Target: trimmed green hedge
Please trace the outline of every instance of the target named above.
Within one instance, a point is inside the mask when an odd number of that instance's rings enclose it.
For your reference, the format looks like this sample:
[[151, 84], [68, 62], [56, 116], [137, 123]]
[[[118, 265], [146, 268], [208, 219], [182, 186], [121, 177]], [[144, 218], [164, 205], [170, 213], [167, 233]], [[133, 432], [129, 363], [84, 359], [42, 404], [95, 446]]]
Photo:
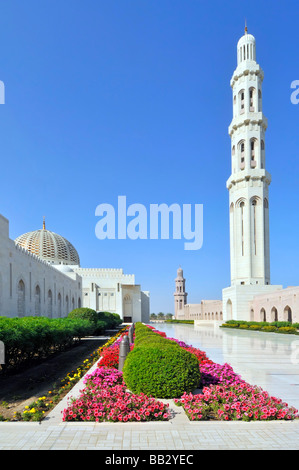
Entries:
[[166, 320], [166, 323], [180, 323], [185, 324], [183, 323], [188, 324], [194, 324], [194, 320], [179, 320], [173, 319], [175, 320]]
[[51, 353], [64, 350], [80, 341], [81, 337], [102, 334], [105, 330], [115, 328], [123, 322], [118, 315], [107, 312], [98, 313], [91, 309], [85, 308], [78, 308], [69, 313], [68, 317], [62, 318], [34, 317], [24, 317], [20, 318], [0, 317], [0, 341], [4, 342], [5, 350], [5, 364], [0, 367], [2, 371], [19, 367], [20, 365], [27, 364], [34, 359], [43, 359], [48, 357]]
[[130, 390], [134, 393], [145, 393], [146, 395], [158, 398], [173, 398], [180, 397], [184, 392], [188, 393], [198, 387], [200, 380], [199, 362], [196, 356], [181, 348], [176, 342], [163, 337], [153, 331], [143, 324], [137, 323], [135, 326], [135, 339], [134, 348], [128, 355], [124, 365], [123, 372], [124, 380]]
[[229, 320], [220, 326], [226, 328], [231, 328], [252, 330], [256, 331], [271, 332], [286, 334], [293, 334], [298, 335], [299, 323], [293, 323], [285, 321], [269, 322], [242, 321], [233, 320]]
[[71, 319], [67, 318], [51, 319], [44, 317], [28, 317], [16, 318], [0, 317], [0, 340], [4, 343], [5, 349], [5, 365], [2, 365], [2, 370], [18, 366], [28, 362], [34, 358], [38, 359], [48, 357], [51, 352], [60, 351], [65, 349], [79, 341], [84, 336], [93, 334], [94, 330], [94, 325], [89, 321], [85, 319]]

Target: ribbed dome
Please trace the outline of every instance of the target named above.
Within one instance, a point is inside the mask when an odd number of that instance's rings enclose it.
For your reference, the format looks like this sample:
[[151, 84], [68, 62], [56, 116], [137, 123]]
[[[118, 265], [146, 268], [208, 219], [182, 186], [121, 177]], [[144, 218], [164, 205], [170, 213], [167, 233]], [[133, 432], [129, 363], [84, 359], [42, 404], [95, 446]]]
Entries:
[[55, 233], [45, 229], [45, 223], [43, 229], [26, 233], [16, 238], [15, 243], [44, 260], [52, 264], [76, 265], [80, 265], [79, 255], [73, 245], [63, 237]]

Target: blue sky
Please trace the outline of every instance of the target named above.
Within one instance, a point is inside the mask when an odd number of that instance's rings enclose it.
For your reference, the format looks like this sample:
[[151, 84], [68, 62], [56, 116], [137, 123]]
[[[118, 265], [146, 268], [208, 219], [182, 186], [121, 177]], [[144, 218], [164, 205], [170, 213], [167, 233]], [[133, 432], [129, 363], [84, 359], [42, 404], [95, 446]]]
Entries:
[[[299, 286], [299, 257], [298, 240], [299, 218], [299, 126], [299, 106], [290, 103], [291, 81], [299, 80], [298, 57], [299, 33], [298, 25], [299, 5], [297, 1], [264, 1], [136, 0], [0, 0], [0, 78], [5, 84], [5, 105], [0, 106], [0, 153], [1, 157], [0, 190], [0, 213], [10, 219], [10, 238], [42, 227], [42, 217], [46, 217], [47, 228], [66, 237], [78, 250], [83, 267], [123, 268], [126, 273], [135, 273], [137, 283], [151, 292], [151, 312], [173, 312], [174, 277], [180, 264], [187, 280], [188, 302], [196, 303], [204, 299], [221, 298], [221, 289], [230, 285], [228, 205], [226, 182], [230, 174], [230, 141], [227, 130], [232, 118], [231, 76], [236, 66], [236, 45], [244, 30], [244, 19], [257, 42], [257, 60], [265, 72], [263, 91], [263, 107], [269, 126], [266, 135], [266, 166], [271, 175], [270, 204], [271, 283]], [[204, 243], [199, 251], [185, 251], [183, 240], [98, 240], [95, 235], [95, 208], [103, 202], [116, 206], [118, 195], [126, 195], [128, 204], [204, 204]]]

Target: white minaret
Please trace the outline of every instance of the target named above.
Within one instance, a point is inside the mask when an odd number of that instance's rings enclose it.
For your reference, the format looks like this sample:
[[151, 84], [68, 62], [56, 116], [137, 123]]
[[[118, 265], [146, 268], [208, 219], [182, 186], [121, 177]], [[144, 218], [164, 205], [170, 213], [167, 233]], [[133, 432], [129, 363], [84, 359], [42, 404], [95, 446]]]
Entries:
[[183, 276], [183, 271], [181, 267], [177, 270], [177, 276], [175, 279], [175, 290], [174, 294], [175, 308], [175, 314], [174, 312], [175, 319], [183, 318], [185, 314], [184, 309], [185, 306], [187, 302], [187, 293], [185, 290], [185, 279]]
[[271, 175], [266, 171], [265, 152], [265, 134], [267, 127], [267, 120], [263, 114], [262, 107], [262, 84], [264, 76], [263, 71], [256, 61], [256, 42], [254, 36], [248, 34], [246, 26], [245, 33], [238, 42], [237, 49], [237, 67], [231, 80], [231, 86], [233, 94], [233, 118], [228, 130], [231, 138], [231, 175], [227, 182], [229, 193], [230, 237], [231, 287], [224, 290], [223, 299], [228, 305], [223, 305], [224, 319], [249, 319], [248, 302], [253, 296], [268, 290], [275, 290], [281, 286], [270, 286], [269, 216], [269, 199], [268, 188], [271, 181]]

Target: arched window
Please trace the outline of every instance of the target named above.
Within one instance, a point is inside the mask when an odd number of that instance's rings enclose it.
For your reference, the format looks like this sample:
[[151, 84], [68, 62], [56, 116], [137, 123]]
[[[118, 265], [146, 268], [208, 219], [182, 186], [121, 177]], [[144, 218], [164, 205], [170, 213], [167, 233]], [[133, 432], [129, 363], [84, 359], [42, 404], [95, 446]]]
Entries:
[[37, 285], [35, 289], [35, 315], [38, 316], [41, 314], [41, 293], [39, 285]]
[[227, 319], [225, 320], [232, 320], [232, 301], [230, 299], [227, 301], [226, 308], [226, 313]]
[[277, 322], [278, 320], [278, 312], [276, 307], [273, 307], [271, 311], [271, 321], [274, 322], [274, 321]]
[[[133, 313], [132, 306], [132, 300], [129, 294], [126, 294], [123, 300], [123, 314], [124, 322], [132, 322]], [[179, 309], [183, 308], [182, 307], [181, 304], [181, 300], [180, 299], [179, 305]]]
[[66, 296], [66, 312], [68, 315], [69, 311], [69, 298], [67, 294]]
[[251, 151], [250, 158], [250, 162], [251, 168], [255, 168], [256, 166], [256, 151], [257, 143], [256, 139], [251, 139], [250, 142], [250, 153]]
[[239, 161], [239, 166], [241, 170], [244, 170], [245, 166], [245, 143], [244, 141], [240, 141], [238, 145]]
[[264, 308], [263, 307], [260, 311], [260, 321], [266, 322], [266, 312]]
[[249, 108], [250, 112], [255, 112], [255, 105], [256, 93], [256, 89], [253, 87], [252, 86], [249, 90]]
[[81, 299], [79, 296], [78, 301], [78, 308], [81, 308]]
[[239, 93], [239, 114], [244, 114], [245, 110], [245, 91], [243, 88]]
[[288, 322], [292, 323], [292, 311], [290, 307], [288, 306], [286, 306], [284, 310], [284, 321], [288, 321]]
[[264, 140], [261, 140], [260, 151], [261, 158], [259, 159], [261, 160], [260, 164], [262, 169], [265, 168], [265, 145]]
[[19, 317], [23, 317], [25, 314], [25, 284], [23, 280], [20, 280], [17, 287], [17, 309], [18, 315]]
[[261, 112], [262, 110], [262, 93], [260, 89], [258, 91], [258, 111]]
[[61, 317], [62, 313], [62, 298], [60, 293], [58, 293], [58, 316]]
[[257, 206], [259, 202], [259, 199], [255, 197], [251, 200], [252, 215], [252, 219], [251, 217], [253, 228], [253, 244], [254, 254], [257, 255]]
[[52, 318], [52, 312], [53, 300], [52, 291], [50, 290], [48, 290], [47, 303], [47, 313], [48, 317]]
[[238, 204], [240, 213], [240, 217], [239, 221], [240, 225], [241, 241], [241, 255], [244, 256], [244, 241], [245, 243], [244, 236], [244, 217], [245, 203], [242, 199]]

